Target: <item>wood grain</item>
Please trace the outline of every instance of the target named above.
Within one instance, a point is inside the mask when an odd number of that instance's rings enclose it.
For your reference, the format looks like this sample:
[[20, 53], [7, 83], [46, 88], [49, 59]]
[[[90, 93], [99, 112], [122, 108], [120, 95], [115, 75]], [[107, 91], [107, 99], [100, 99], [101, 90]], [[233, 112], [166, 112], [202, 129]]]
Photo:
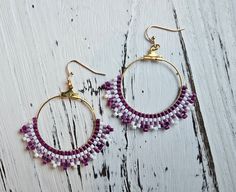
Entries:
[[[1, 89], [0, 100], [1, 105], [0, 118], [0, 191], [46, 192], [51, 191], [88, 192], [92, 191], [163, 192], [188, 192], [232, 192], [236, 191], [236, 103], [235, 99], [236, 87], [236, 33], [236, 2], [232, 0], [214, 1], [190, 1], [184, 0], [150, 1], [130, 0], [110, 1], [106, 0], [94, 1], [27, 1], [1, 0], [0, 5], [0, 50], [1, 66], [0, 85]], [[150, 23], [173, 28], [177, 27], [186, 28], [182, 33], [169, 33], [164, 31], [152, 30], [151, 34], [155, 35], [160, 46], [160, 53], [167, 59], [175, 63], [182, 73], [188, 86], [198, 94], [196, 106], [187, 119], [165, 132], [157, 132], [143, 133], [121, 125], [117, 119], [113, 118], [102, 97], [100, 86], [104, 81], [114, 78], [130, 62], [146, 53], [149, 46], [143, 35], [145, 29]], [[106, 77], [97, 76], [76, 65], [72, 65], [74, 87], [93, 104], [98, 117], [115, 128], [110, 145], [88, 166], [66, 171], [53, 170], [37, 161], [26, 151], [17, 132], [22, 125], [34, 116], [42, 103], [48, 98], [65, 90], [65, 64], [72, 59], [77, 59], [93, 68], [106, 73]], [[127, 101], [136, 108], [145, 112], [154, 112], [159, 111], [169, 105], [176, 95], [177, 91], [175, 77], [164, 65], [145, 63], [137, 63], [126, 75], [124, 81], [124, 90]], [[44, 108], [40, 117], [40, 132], [46, 141], [57, 148], [70, 149], [85, 143], [92, 131], [91, 115], [81, 104], [74, 102], [55, 100]]]

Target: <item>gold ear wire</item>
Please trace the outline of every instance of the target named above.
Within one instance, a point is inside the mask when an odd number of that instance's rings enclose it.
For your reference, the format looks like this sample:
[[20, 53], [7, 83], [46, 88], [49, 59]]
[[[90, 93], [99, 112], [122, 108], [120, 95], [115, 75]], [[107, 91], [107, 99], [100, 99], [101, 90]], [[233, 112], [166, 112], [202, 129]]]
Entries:
[[74, 73], [70, 72], [69, 68], [69, 64], [74, 63], [75, 63], [83, 67], [89, 71], [95, 74], [105, 76], [106, 74], [99, 72], [96, 71], [87, 66], [88, 65], [83, 64], [80, 62], [76, 60], [72, 60], [68, 62], [66, 66], [66, 70], [68, 77], [72, 76], [73, 74]]
[[73, 90], [73, 86], [71, 80], [72, 79], [70, 79], [73, 74], [74, 73], [70, 72], [69, 68], [69, 64], [74, 63], [75, 63], [83, 67], [89, 71], [93, 73], [98, 75], [102, 75], [105, 76], [106, 74], [99, 72], [96, 71], [87, 66], [88, 65], [83, 64], [80, 62], [76, 60], [72, 60], [68, 62], [66, 66], [66, 72], [68, 76], [67, 79], [68, 90], [66, 92], [62, 92], [61, 94], [63, 97], [67, 97], [77, 99], [79, 96], [79, 94], [74, 92]]
[[99, 72], [98, 72], [92, 69], [86, 65], [76, 60], [72, 60], [68, 62], [66, 66], [66, 72], [68, 77], [67, 78], [68, 83], [67, 81], [67, 83], [69, 91], [71, 90], [72, 92], [73, 87], [70, 77], [71, 79], [72, 75], [74, 75], [71, 71], [70, 73], [69, 66], [71, 63], [75, 63], [83, 67], [89, 71], [97, 75], [101, 75], [104, 76], [107, 74]]
[[153, 35], [150, 39], [150, 36], [148, 34], [148, 30], [152, 28], [156, 28], [170, 32], [179, 32], [184, 30], [183, 28], [181, 29], [172, 29], [164, 27], [163, 27], [156, 25], [151, 25], [145, 30], [144, 34], [145, 38], [152, 44], [155, 44], [155, 38]]

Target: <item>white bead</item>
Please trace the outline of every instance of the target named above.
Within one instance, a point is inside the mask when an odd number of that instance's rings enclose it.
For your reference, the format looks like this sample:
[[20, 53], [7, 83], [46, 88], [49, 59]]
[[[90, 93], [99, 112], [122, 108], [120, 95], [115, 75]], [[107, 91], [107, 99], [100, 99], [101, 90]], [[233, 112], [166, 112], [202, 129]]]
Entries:
[[96, 155], [94, 154], [92, 155], [92, 154], [89, 156], [93, 159], [96, 159]]
[[76, 165], [80, 165], [80, 161], [78, 160], [76, 163]]
[[141, 124], [138, 124], [136, 125], [138, 129], [139, 128], [141, 127]]
[[173, 110], [173, 113], [176, 114], [177, 113], [176, 110]]
[[173, 114], [174, 113], [170, 112], [169, 115], [172, 116]]
[[36, 158], [40, 156], [39, 155], [38, 153], [34, 153], [34, 157]]
[[119, 113], [118, 116], [120, 117], [124, 114], [121, 113]]
[[55, 168], [57, 167], [57, 164], [55, 163], [53, 163], [52, 167]]
[[23, 137], [22, 140], [25, 141], [28, 139], [25, 137]]
[[179, 111], [180, 110], [178, 106], [176, 109], [176, 111]]
[[86, 155], [85, 154], [83, 151], [79, 154], [82, 156]]
[[132, 125], [131, 127], [132, 129], [136, 129], [138, 127], [136, 125]]

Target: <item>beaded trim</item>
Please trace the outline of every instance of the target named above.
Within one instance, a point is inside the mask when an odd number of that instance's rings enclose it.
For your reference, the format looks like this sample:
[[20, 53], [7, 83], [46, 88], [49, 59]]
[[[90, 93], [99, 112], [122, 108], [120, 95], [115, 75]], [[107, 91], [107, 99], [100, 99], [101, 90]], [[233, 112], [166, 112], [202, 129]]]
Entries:
[[121, 90], [121, 74], [116, 79], [109, 81], [105, 82], [102, 86], [106, 93], [104, 97], [107, 99], [107, 106], [111, 108], [113, 112], [114, 116], [120, 119], [123, 124], [130, 125], [134, 129], [139, 128], [143, 130], [144, 132], [148, 132], [149, 130], [168, 129], [178, 120], [187, 118], [187, 112], [192, 108], [194, 103], [196, 99], [196, 94], [189, 91], [186, 86], [182, 86], [180, 92], [179, 96], [176, 100], [174, 104], [173, 104], [166, 110], [159, 113], [151, 114], [147, 114], [137, 111], [128, 105], [128, 103], [126, 102]]
[[37, 123], [37, 118], [33, 117], [33, 121], [25, 125], [20, 129], [20, 133], [23, 135], [23, 139], [26, 143], [26, 149], [33, 152], [35, 157], [39, 157], [42, 159], [42, 163], [45, 164], [51, 163], [53, 168], [60, 167], [66, 170], [70, 167], [75, 168], [79, 165], [87, 166], [89, 161], [96, 158], [96, 153], [99, 153], [106, 145], [106, 141], [110, 140], [109, 135], [114, 129], [109, 125], [105, 125], [98, 119], [96, 119], [96, 123], [94, 131], [92, 135], [86, 144], [85, 144], [80, 147], [73, 150], [67, 151], [58, 150], [48, 145], [42, 138], [39, 133]]

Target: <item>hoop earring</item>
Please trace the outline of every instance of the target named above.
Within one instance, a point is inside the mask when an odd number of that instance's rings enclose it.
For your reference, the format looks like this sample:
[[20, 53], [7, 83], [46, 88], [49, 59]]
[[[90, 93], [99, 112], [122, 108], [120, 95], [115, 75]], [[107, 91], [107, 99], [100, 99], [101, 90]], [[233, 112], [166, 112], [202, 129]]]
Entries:
[[[114, 129], [109, 125], [103, 124], [100, 119], [97, 119], [93, 108], [88, 101], [83, 98], [77, 93], [73, 91], [73, 86], [71, 80], [73, 73], [69, 71], [69, 64], [73, 62], [78, 64], [85, 68], [93, 73], [100, 75], [105, 75], [105, 74], [97, 72], [91, 69], [85, 65], [75, 60], [72, 60], [67, 64], [66, 69], [68, 77], [67, 82], [68, 90], [58, 95], [52, 97], [45, 101], [41, 106], [36, 116], [31, 120], [33, 121], [26, 124], [20, 129], [20, 133], [23, 134], [23, 141], [26, 141], [26, 149], [33, 152], [35, 157], [41, 157], [43, 164], [51, 163], [53, 168], [60, 167], [66, 170], [70, 167], [74, 168], [78, 165], [82, 165], [86, 166], [90, 160], [92, 160], [96, 157], [96, 153], [99, 153], [106, 145], [107, 140], [108, 142], [110, 132]], [[47, 144], [42, 138], [38, 130], [38, 120], [40, 113], [43, 108], [47, 103], [56, 98], [63, 99], [78, 100], [82, 103], [91, 111], [93, 120], [93, 132], [91, 136], [85, 144], [75, 149], [67, 151], [59, 150], [52, 147]]]
[[[120, 119], [121, 123], [131, 126], [134, 129], [139, 128], [145, 132], [147, 132], [150, 130], [168, 129], [176, 122], [180, 119], [184, 119], [187, 118], [187, 113], [193, 105], [196, 99], [196, 94], [192, 93], [188, 90], [186, 85], [183, 85], [183, 79], [180, 73], [175, 65], [165, 59], [156, 52], [160, 46], [160, 45], [155, 42], [155, 38], [154, 36], [150, 38], [148, 34], [148, 30], [152, 28], [156, 28], [172, 32], [179, 32], [184, 29], [177, 29], [175, 30], [154, 25], [150, 25], [145, 31], [145, 38], [152, 44], [147, 54], [140, 58], [132, 62], [125, 67], [124, 71], [114, 79], [110, 81], [105, 82], [102, 86], [106, 93], [104, 97], [107, 99], [107, 106], [111, 108], [113, 112], [113, 115]], [[139, 112], [134, 109], [126, 102], [122, 92], [122, 81], [125, 73], [136, 61], [145, 61], [162, 62], [166, 64], [172, 68], [176, 73], [178, 77], [179, 81], [179, 89], [178, 94], [172, 105], [162, 112], [150, 114]]]

